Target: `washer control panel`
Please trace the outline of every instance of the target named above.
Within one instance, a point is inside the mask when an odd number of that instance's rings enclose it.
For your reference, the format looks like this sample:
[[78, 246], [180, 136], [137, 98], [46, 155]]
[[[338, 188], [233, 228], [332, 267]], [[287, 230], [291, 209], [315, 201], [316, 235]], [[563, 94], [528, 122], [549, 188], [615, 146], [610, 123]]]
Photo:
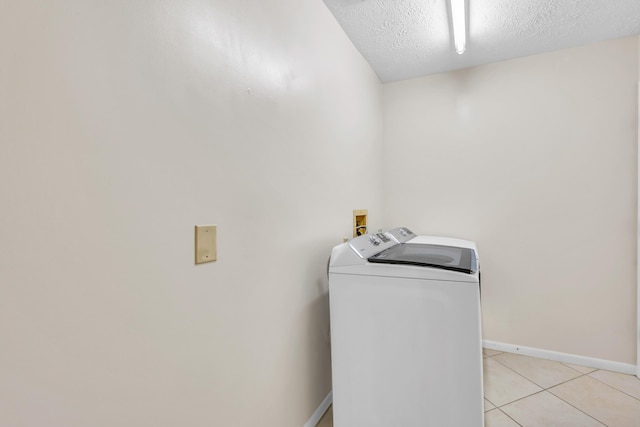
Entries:
[[349, 241], [349, 246], [362, 258], [366, 259], [398, 243], [392, 239], [385, 233], [377, 233], [375, 234], [366, 234], [355, 238]]
[[400, 227], [398, 228], [392, 229], [387, 232], [391, 237], [394, 240], [399, 243], [404, 243], [412, 239], [417, 236], [412, 231], [405, 227]]

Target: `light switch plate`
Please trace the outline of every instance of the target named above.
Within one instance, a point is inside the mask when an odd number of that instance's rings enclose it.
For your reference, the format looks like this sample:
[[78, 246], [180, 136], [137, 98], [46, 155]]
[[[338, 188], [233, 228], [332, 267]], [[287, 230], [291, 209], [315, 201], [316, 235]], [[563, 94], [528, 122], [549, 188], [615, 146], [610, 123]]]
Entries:
[[216, 243], [217, 233], [216, 225], [208, 225], [206, 226], [195, 226], [195, 264], [199, 264], [209, 262], [216, 261], [217, 257], [217, 247]]

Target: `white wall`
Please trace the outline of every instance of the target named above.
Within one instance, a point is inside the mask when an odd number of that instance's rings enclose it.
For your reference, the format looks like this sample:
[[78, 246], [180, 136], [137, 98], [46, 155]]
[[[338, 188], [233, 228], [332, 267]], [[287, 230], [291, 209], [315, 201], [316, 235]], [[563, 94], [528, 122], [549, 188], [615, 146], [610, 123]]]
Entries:
[[484, 339], [635, 364], [636, 342], [636, 271], [637, 117], [638, 37], [634, 37], [384, 85], [383, 92], [385, 146], [383, 157], [389, 171], [383, 189], [384, 225], [405, 225], [420, 233], [457, 236], [478, 241], [482, 263]]
[[[330, 249], [351, 231], [352, 209], [368, 208], [373, 225], [380, 221], [380, 196], [374, 166], [380, 161], [382, 133], [379, 81], [320, 1], [203, 0], [167, 1], [28, 0], [3, 3], [0, 18], [0, 197], [0, 426], [302, 426], [331, 389], [326, 264]], [[193, 225], [218, 224], [218, 262], [193, 266]]]

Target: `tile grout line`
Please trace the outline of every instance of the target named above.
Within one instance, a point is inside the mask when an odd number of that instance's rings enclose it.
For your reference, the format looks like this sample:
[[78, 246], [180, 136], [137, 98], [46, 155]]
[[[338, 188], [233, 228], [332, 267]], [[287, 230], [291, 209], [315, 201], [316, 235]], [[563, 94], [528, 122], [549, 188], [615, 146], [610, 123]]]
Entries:
[[523, 427], [522, 424], [521, 424], [506, 413], [499, 407], [494, 407], [494, 408], [484, 412], [484, 417], [486, 417], [486, 414], [493, 411], [498, 411], [500, 412], [507, 417], [517, 424], [519, 427]]
[[544, 392], [547, 391], [543, 389], [543, 390], [538, 391], [529, 395], [519, 398], [510, 402], [504, 404], [500, 406], [496, 406], [496, 408], [500, 409], [513, 403], [515, 403], [528, 398]]
[[[498, 405], [492, 402], [485, 397], [484, 398], [491, 403], [498, 409], [509, 404], [523, 399], [534, 395], [544, 391], [544, 388], [535, 383], [509, 367], [505, 365], [498, 360], [495, 360], [496, 363], [498, 363], [516, 374], [527, 381], [542, 389], [542, 390], [533, 393], [514, 400], [506, 403], [502, 405]], [[499, 353], [492, 356], [487, 356], [488, 359], [503, 353]], [[484, 389], [482, 394], [484, 395]]]
[[518, 422], [501, 409], [504, 407], [523, 400], [542, 393], [546, 392], [570, 406], [590, 418], [601, 424], [602, 426], [607, 427], [602, 421], [587, 413], [568, 402], [561, 397], [554, 394], [550, 389], [560, 385], [588, 375], [589, 374], [583, 374], [570, 380], [566, 381], [545, 389], [539, 391], [504, 404], [500, 406], [494, 405], [496, 409], [500, 409], [503, 413], [516, 422]]
[[508, 414], [503, 411], [499, 408], [496, 408], [501, 412], [507, 417], [517, 424], [520, 427], [524, 427], [518, 421], [513, 418]]
[[[600, 371], [606, 371], [608, 370], [587, 367], [594, 370], [587, 373], [582, 372], [577, 370], [563, 362], [555, 361], [580, 374], [579, 376], [567, 380], [546, 388], [523, 375], [498, 360], [494, 359], [496, 362], [510, 370], [526, 380], [543, 389], [543, 391], [548, 391], [556, 397], [573, 407], [575, 407], [550, 391], [551, 388], [556, 387], [586, 376], [610, 388], [626, 395], [635, 400], [640, 401], [640, 399], [618, 388], [592, 377], [591, 374]], [[509, 404], [539, 393], [540, 392], [536, 392], [500, 406], [496, 405], [488, 399], [486, 399], [497, 408], [500, 408]], [[485, 358], [493, 358], [506, 352], [501, 352], [490, 356], [488, 354]], [[583, 413], [579, 408], [575, 408]], [[589, 414], [584, 413], [592, 418]], [[532, 357], [531, 355], [526, 357]], [[534, 357], [532, 358], [539, 359]]]
[[[549, 389], [544, 390], [546, 391], [563, 402], [564, 402], [578, 411], [593, 419], [604, 426], [604, 427], [608, 427], [604, 422], [596, 418], [592, 415], [586, 412], [552, 392], [550, 389], [569, 382], [573, 381], [571, 380], [568, 381], [564, 382], [549, 388]], [[589, 374], [584, 374], [579, 377], [574, 378], [573, 380], [583, 377], [588, 375]]]
[[[495, 362], [510, 370], [527, 381], [544, 390], [544, 387], [538, 384], [511, 368], [498, 360], [495, 360]], [[534, 394], [538, 393], [536, 392], [537, 393], [532, 393]]]
[[[498, 360], [494, 361], [515, 373], [521, 377], [542, 389], [542, 390], [517, 399], [499, 406], [491, 402], [495, 407], [501, 410], [501, 408], [508, 405], [546, 391], [555, 397], [582, 413], [606, 427], [607, 427], [604, 423], [591, 415], [583, 411], [550, 391], [550, 389], [588, 375], [599, 370], [597, 369], [589, 373], [582, 373], [579, 371], [568, 366], [567, 367], [580, 374], [578, 376], [546, 388], [536, 383], [503, 363]], [[612, 389], [614, 387], [608, 386]], [[493, 356], [487, 356], [492, 358]], [[594, 377], [593, 379], [597, 381]], [[505, 413], [505, 415], [509, 415]]]
[[[590, 376], [590, 374], [585, 374], [587, 375], [592, 379], [606, 386], [622, 393], [636, 400], [640, 401], [638, 398], [625, 392], [625, 391], [619, 389], [611, 385], [599, 380], [596, 378]], [[595, 372], [597, 371], [593, 371], [592, 373]]]
[[619, 392], [630, 397], [636, 401], [640, 401], [639, 399], [611, 385], [601, 381], [589, 375], [595, 372], [602, 371], [604, 370], [600, 369], [595, 369], [595, 370], [572, 379], [558, 384], [551, 387], [545, 390], [564, 402], [593, 419], [606, 426], [603, 421], [598, 419], [586, 412], [575, 406], [561, 397], [552, 392], [550, 389], [567, 383], [576, 379], [581, 378], [586, 376], [595, 381], [611, 389]]
[[[527, 381], [531, 382], [533, 384], [542, 389], [535, 392], [514, 400], [506, 403], [500, 406], [495, 404], [485, 397], [485, 399], [494, 405], [496, 409], [498, 409], [508, 417], [518, 424], [518, 425], [522, 427], [520, 423], [519, 423], [503, 411], [501, 408], [512, 403], [519, 401], [537, 394], [544, 392], [546, 390], [542, 387], [511, 368], [505, 365], [498, 360], [495, 360], [495, 362], [510, 370]], [[498, 354], [491, 356], [486, 357], [491, 358], [498, 355]], [[483, 394], [484, 396], [484, 391]]]
[[[588, 373], [584, 373], [577, 370], [569, 366], [562, 362], [555, 362], [559, 363], [568, 368], [571, 369], [579, 374], [578, 376], [572, 378], [553, 385], [549, 387], [545, 388], [545, 387], [535, 382], [531, 379], [518, 372], [510, 367], [503, 363], [498, 360], [494, 360], [498, 363], [530, 382], [544, 390], [547, 390], [551, 388], [574, 380], [580, 378], [584, 376], [589, 376], [593, 373], [598, 371], [602, 369], [591, 368], [595, 370]], [[499, 356], [497, 354], [493, 356], [489, 356], [486, 358], [492, 358], [495, 356]], [[540, 359], [530, 356], [525, 357], [530, 357], [536, 359]], [[609, 385], [612, 388], [616, 388]], [[544, 358], [540, 360], [545, 360]], [[594, 378], [590, 377], [596, 380], [598, 380]], [[619, 390], [620, 391], [624, 393], [623, 391]], [[605, 384], [607, 383], [602, 383]], [[629, 396], [632, 397], [634, 396]], [[516, 399], [519, 400], [521, 399]]]

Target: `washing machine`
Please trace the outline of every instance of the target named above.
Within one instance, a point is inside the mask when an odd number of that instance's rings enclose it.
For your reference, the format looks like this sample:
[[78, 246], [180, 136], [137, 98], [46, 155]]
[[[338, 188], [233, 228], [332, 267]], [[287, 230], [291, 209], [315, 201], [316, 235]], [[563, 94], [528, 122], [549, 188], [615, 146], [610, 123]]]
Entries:
[[333, 421], [335, 427], [483, 427], [483, 399], [479, 262], [475, 244], [469, 241], [439, 237], [417, 236], [404, 226], [386, 233], [368, 234], [357, 237], [333, 249], [329, 264], [329, 282], [333, 393]]

